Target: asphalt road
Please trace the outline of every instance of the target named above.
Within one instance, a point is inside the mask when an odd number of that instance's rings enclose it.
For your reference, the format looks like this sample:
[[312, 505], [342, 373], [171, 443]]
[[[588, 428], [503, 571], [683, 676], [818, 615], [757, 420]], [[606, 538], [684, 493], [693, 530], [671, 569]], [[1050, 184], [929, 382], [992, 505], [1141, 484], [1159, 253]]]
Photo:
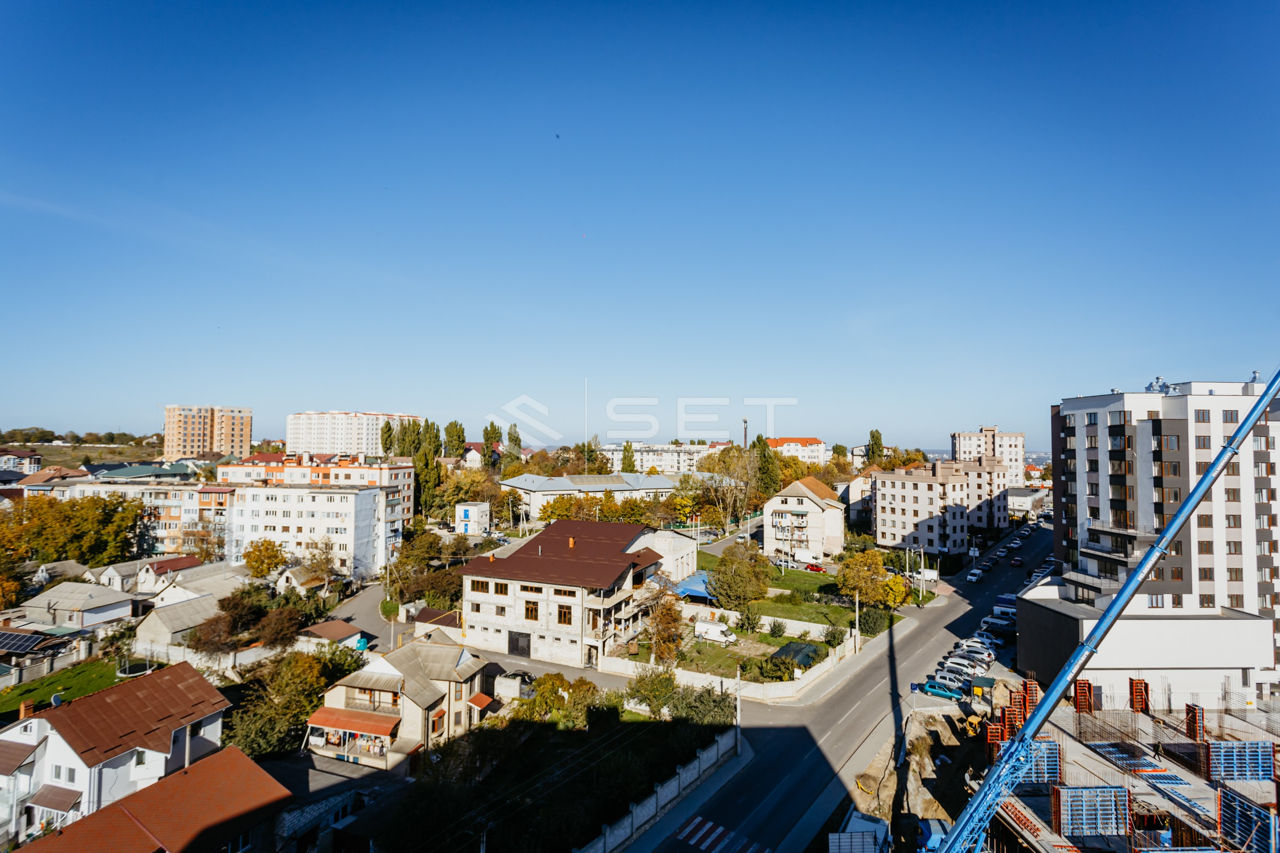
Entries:
[[[734, 530], [731, 534], [700, 549], [714, 555], [720, 556], [727, 547], [735, 542], [741, 530]], [[761, 540], [761, 527], [763, 520], [763, 516], [747, 520], [747, 528], [752, 539], [759, 545]]]
[[[654, 849], [674, 853], [703, 848], [710, 853], [744, 853], [756, 845], [756, 850], [803, 850], [812, 837], [788, 836], [836, 775], [886, 715], [901, 714], [911, 701], [910, 682], [922, 682], [957, 639], [971, 635], [982, 617], [989, 614], [997, 594], [1018, 591], [1025, 582], [1027, 568], [1037, 566], [1052, 550], [1052, 532], [1043, 528], [1030, 536], [1020, 551], [1012, 551], [980, 583], [968, 584], [958, 574], [945, 604], [911, 611], [918, 624], [908, 632], [896, 631], [889, 637], [888, 651], [882, 660], [871, 661], [826, 695], [808, 705], [793, 707], [743, 702], [744, 735], [755, 752], [752, 760], [704, 804], [697, 817], [724, 828], [713, 844], [701, 847], [706, 837], [679, 839], [673, 832]], [[1020, 554], [1027, 565], [1013, 568], [1008, 560]]]

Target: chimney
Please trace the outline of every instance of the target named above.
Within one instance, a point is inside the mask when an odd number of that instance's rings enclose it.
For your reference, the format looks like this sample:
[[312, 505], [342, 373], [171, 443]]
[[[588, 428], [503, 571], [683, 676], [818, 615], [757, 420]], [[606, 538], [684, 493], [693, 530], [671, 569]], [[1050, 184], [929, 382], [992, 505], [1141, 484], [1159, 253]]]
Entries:
[[33, 715], [34, 709], [34, 700], [25, 700], [20, 703], [19, 710], [19, 719], [25, 719]]
[[493, 553], [489, 553], [489, 560], [491, 563], [495, 561], [495, 557]]
[[568, 541], [568, 547], [573, 550], [575, 543], [575, 538], [571, 536]]
[[538, 556], [541, 556], [542, 554], [542, 549], [540, 544], [538, 547]]

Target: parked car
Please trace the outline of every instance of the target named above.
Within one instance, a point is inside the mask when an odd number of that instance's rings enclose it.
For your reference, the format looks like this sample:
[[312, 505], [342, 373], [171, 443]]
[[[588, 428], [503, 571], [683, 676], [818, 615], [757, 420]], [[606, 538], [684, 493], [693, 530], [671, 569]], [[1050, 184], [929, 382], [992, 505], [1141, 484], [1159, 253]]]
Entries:
[[736, 536], [735, 541], [738, 543], [745, 543], [748, 538], [746, 534], [740, 534]]
[[967, 573], [966, 577], [966, 581], [973, 583], [980, 582], [984, 577], [983, 572], [976, 568]]
[[967, 647], [952, 652], [952, 657], [967, 658], [986, 665], [991, 664], [994, 660], [994, 653], [989, 650]]
[[1022, 566], [1024, 563], [1023, 559], [1019, 556], [1014, 556], [1010, 562], [1011, 566], [1016, 567]]
[[980, 623], [981, 628], [995, 634], [1003, 634], [1007, 635], [1016, 633], [1016, 626], [1015, 622], [1005, 617], [993, 616], [983, 617]]
[[999, 559], [1008, 556], [1008, 552], [1007, 548], [1001, 548], [997, 550], [996, 555]]
[[704, 620], [696, 620], [694, 627], [694, 634], [695, 638], [727, 646], [737, 642], [737, 636], [731, 632], [728, 626], [718, 621]]
[[957, 675], [970, 679], [985, 672], [985, 667], [974, 661], [959, 658], [949, 657], [940, 662], [938, 672], [951, 672]]
[[958, 641], [953, 647], [953, 651], [972, 648], [982, 651], [990, 651], [994, 648], [989, 643], [975, 638]]
[[959, 690], [948, 686], [939, 681], [927, 681], [921, 687], [921, 692], [935, 697], [958, 701], [962, 700], [965, 696]]
[[1003, 637], [991, 632], [980, 630], [973, 635], [973, 639], [981, 642], [992, 649], [1006, 646], [1006, 641]]
[[1019, 549], [1024, 545], [1019, 539], [1015, 539], [1009, 543], [1008, 547], [1011, 549]]
[[827, 574], [827, 570], [823, 567], [815, 563], [808, 563], [805, 567], [807, 571]]
[[967, 679], [954, 673], [938, 671], [933, 674], [926, 683], [936, 683], [941, 684], [951, 689], [956, 690], [962, 689], [967, 682]]

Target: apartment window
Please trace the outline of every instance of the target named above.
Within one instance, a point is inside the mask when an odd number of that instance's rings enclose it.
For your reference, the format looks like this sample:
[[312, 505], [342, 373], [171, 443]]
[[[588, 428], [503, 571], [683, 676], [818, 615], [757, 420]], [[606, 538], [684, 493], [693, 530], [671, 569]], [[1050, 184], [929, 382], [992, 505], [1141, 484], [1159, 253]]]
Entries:
[[67, 767], [66, 780], [69, 783], [75, 783], [76, 772], [75, 767]]
[[1131, 424], [1131, 413], [1127, 411], [1114, 411], [1108, 412], [1108, 423], [1110, 426], [1125, 425]]
[[1212, 608], [1216, 606], [1215, 601], [1215, 596], [1212, 594], [1203, 594], [1199, 596], [1200, 608]]
[[1212, 581], [1214, 578], [1214, 570], [1212, 566], [1201, 566], [1199, 569], [1199, 579], [1202, 581]]
[[1228, 476], [1239, 476], [1240, 472], [1240, 466], [1238, 461], [1231, 461], [1233, 462], [1228, 462], [1225, 468], [1225, 474]]
[[1254, 502], [1270, 502], [1276, 500], [1276, 490], [1273, 488], [1259, 488], [1255, 490]]
[[1238, 410], [1224, 410], [1222, 419], [1224, 424], [1234, 424], [1239, 422], [1239, 417]]
[[1196, 423], [1210, 423], [1210, 414], [1208, 409], [1195, 409], [1194, 419]]
[[1087, 412], [1086, 415], [1086, 425], [1096, 425], [1098, 422], [1098, 416], [1097, 412]]
[[576, 597], [576, 590], [568, 589], [554, 588], [554, 596], [567, 597]]
[[481, 609], [480, 604], [473, 602], [471, 605], [471, 612], [476, 613], [480, 613]]
[[1183, 608], [1183, 594], [1176, 593], [1171, 595], [1171, 608]]
[[1073, 428], [1075, 425], [1075, 418], [1074, 414], [1067, 414], [1063, 416], [1063, 426], [1067, 428]]
[[570, 605], [558, 604], [557, 624], [562, 625], [572, 625], [572, 608]]
[[1236, 488], [1228, 488], [1224, 490], [1224, 498], [1226, 502], [1231, 502], [1238, 503], [1240, 500], [1240, 489]]
[[538, 594], [542, 593], [542, 586], [524, 585], [523, 584], [519, 587], [521, 592]]
[[1206, 450], [1211, 449], [1211, 440], [1209, 435], [1195, 435], [1195, 448]]
[[461, 727], [462, 723], [462, 711], [458, 711], [454, 713], [454, 724], [455, 728]]
[[489, 593], [489, 582], [486, 580], [471, 580], [471, 591], [478, 593]]
[[1227, 571], [1228, 577], [1228, 581], [1243, 581], [1243, 569], [1240, 567], [1228, 567]]
[[1228, 594], [1228, 606], [1232, 608], [1241, 609], [1244, 607], [1244, 596], [1241, 594]]
[[1180, 448], [1180, 436], [1176, 435], [1161, 435], [1160, 448], [1165, 451], [1178, 451]]
[[1225, 526], [1228, 528], [1241, 528], [1241, 516], [1229, 514], [1225, 516]]
[[1242, 543], [1238, 541], [1228, 541], [1226, 544], [1226, 553], [1229, 555], [1242, 555]]
[[1096, 449], [1098, 446], [1097, 435], [1087, 435], [1085, 438], [1085, 445], [1086, 449]]
[[1275, 476], [1275, 463], [1260, 462], [1256, 462], [1254, 466], [1254, 477], [1260, 477]]
[[1273, 514], [1261, 514], [1255, 517], [1255, 526], [1259, 529], [1270, 529], [1276, 527], [1276, 516]]
[[495, 607], [495, 615], [499, 617], [505, 617], [506, 613], [506, 607], [500, 605]]
[[1149, 594], [1147, 597], [1147, 604], [1148, 608], [1153, 609], [1164, 608], [1164, 594]]
[[1184, 570], [1182, 566], [1170, 566], [1169, 569], [1171, 581], [1182, 581], [1184, 577]]
[[62, 766], [58, 765], [53, 765], [53, 778], [56, 780], [61, 781], [62, 777]]
[[1157, 475], [1167, 477], [1176, 477], [1180, 476], [1180, 463], [1176, 461], [1160, 462], [1159, 470]]
[[1209, 461], [1197, 461], [1195, 467], [1197, 476], [1203, 475], [1207, 472], [1209, 465]]
[[460, 701], [463, 696], [463, 684], [459, 681], [454, 683], [453, 697], [455, 701]]
[[504, 596], [508, 594], [508, 584], [504, 582], [494, 582], [494, 587], [493, 591], [495, 595]]
[[538, 618], [538, 602], [534, 601], [525, 601], [525, 619], [531, 621], [536, 621]]

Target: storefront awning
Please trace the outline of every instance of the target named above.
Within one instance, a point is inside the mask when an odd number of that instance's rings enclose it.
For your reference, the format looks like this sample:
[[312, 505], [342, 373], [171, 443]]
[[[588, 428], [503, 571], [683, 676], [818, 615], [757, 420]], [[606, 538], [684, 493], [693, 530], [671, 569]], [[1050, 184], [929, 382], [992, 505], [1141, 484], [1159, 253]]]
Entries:
[[330, 707], [322, 707], [313, 712], [307, 724], [318, 727], [372, 735], [388, 736], [392, 734], [400, 722], [400, 717], [392, 715], [363, 711]]

